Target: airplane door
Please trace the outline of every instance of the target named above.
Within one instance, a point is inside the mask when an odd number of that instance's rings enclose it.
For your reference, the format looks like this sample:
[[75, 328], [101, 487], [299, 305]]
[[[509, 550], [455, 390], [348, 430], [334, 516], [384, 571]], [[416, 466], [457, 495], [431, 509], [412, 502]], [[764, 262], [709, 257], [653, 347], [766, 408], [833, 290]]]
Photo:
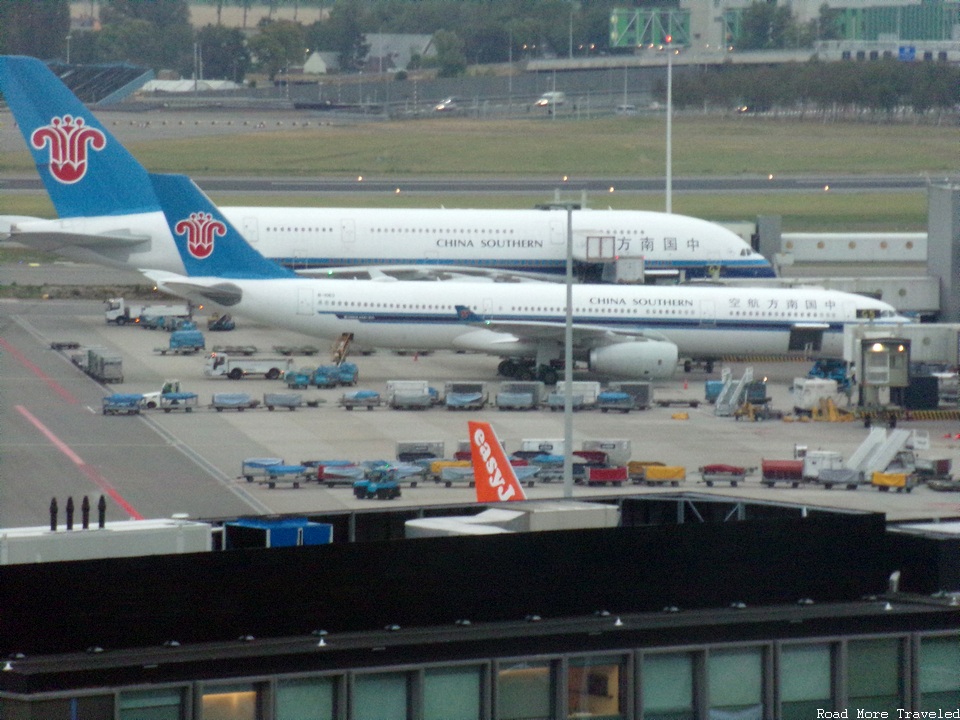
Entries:
[[300, 287], [298, 293], [297, 315], [313, 316], [314, 312], [314, 292], [313, 288], [307, 287]]
[[550, 220], [550, 240], [551, 244], [565, 244], [567, 239], [567, 229], [565, 221], [555, 220]]
[[351, 244], [355, 242], [356, 237], [355, 222], [351, 219], [341, 219], [341, 241], [345, 244]]
[[493, 312], [493, 303], [492, 299], [488, 298], [484, 298], [482, 304], [482, 310], [481, 317], [488, 317], [492, 316]]
[[255, 246], [258, 242], [259, 239], [257, 217], [243, 217], [241, 232], [244, 237], [250, 244]]
[[716, 323], [716, 315], [715, 300], [702, 300], [700, 304], [700, 323], [701, 327], [715, 327]]
[[788, 351], [819, 352], [822, 348], [823, 336], [827, 326], [812, 326], [795, 326], [790, 330]]

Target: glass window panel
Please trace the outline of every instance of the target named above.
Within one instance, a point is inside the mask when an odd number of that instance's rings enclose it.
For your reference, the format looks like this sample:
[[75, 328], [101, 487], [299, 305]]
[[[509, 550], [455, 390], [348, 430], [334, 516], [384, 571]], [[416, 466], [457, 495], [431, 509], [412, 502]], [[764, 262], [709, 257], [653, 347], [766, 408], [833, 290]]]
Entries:
[[693, 656], [688, 653], [678, 654], [648, 655], [643, 658], [642, 676], [643, 717], [647, 720], [694, 720], [693, 681]]
[[258, 694], [256, 688], [251, 685], [210, 687], [204, 691], [202, 699], [202, 716], [204, 720], [257, 720]]
[[309, 679], [286, 680], [278, 681], [276, 691], [276, 720], [334, 720], [335, 678], [311, 678]]
[[424, 711], [424, 720], [479, 720], [481, 713], [481, 669], [477, 667], [462, 667], [460, 668], [443, 668], [427, 669], [424, 674], [423, 687]]
[[182, 720], [183, 692], [181, 688], [171, 688], [167, 689], [123, 692], [120, 696], [119, 702], [120, 710], [119, 716], [120, 720]]
[[784, 646], [781, 651], [779, 676], [782, 720], [804, 720], [815, 717], [817, 709], [828, 709], [833, 708], [831, 686], [831, 648], [827, 645], [802, 645], [800, 646]]
[[710, 705], [708, 717], [712, 720], [762, 720], [762, 651], [758, 648], [711, 651], [708, 657], [708, 689], [710, 700]]
[[920, 645], [919, 678], [921, 697], [920, 710], [927, 711], [960, 707], [960, 636], [939, 638], [921, 638]]
[[9, 717], [32, 718], [36, 720], [75, 720], [79, 718], [83, 720], [113, 720], [114, 708], [113, 695], [107, 696], [96, 696], [28, 702], [16, 705], [7, 700], [1, 708], [6, 712], [11, 710], [22, 711]]
[[353, 694], [354, 706], [353, 720], [408, 720], [408, 681], [406, 673], [380, 673], [382, 674], [359, 675], [355, 678]]
[[848, 642], [848, 686], [849, 706], [874, 711], [886, 711], [894, 718], [897, 708], [902, 707], [902, 685], [900, 677], [901, 657], [901, 643], [899, 639], [860, 640]]
[[549, 663], [520, 663], [502, 667], [497, 673], [497, 717], [501, 720], [550, 720], [552, 716], [552, 688], [551, 669]]
[[608, 719], [614, 720], [622, 717], [620, 682], [622, 670], [622, 659], [617, 656], [612, 657], [596, 657], [570, 660], [568, 671], [568, 707], [569, 717]]

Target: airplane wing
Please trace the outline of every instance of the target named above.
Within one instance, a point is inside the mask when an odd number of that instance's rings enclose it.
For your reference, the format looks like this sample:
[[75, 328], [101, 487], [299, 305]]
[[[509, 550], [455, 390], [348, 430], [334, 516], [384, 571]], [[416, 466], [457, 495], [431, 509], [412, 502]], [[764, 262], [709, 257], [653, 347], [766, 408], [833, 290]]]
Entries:
[[564, 282], [563, 276], [552, 276], [542, 273], [490, 269], [461, 266], [422, 266], [410, 264], [363, 266], [348, 266], [333, 268], [314, 268], [295, 271], [299, 276], [332, 279], [359, 279], [383, 281], [447, 281], [470, 282]]
[[228, 307], [237, 304], [242, 298], [242, 290], [236, 285], [226, 280], [215, 278], [192, 278], [164, 271], [142, 270], [139, 271], [154, 282], [158, 288], [180, 297], [184, 297], [196, 302], [210, 301]]
[[87, 234], [73, 234], [64, 232], [52, 233], [40, 233], [24, 232], [13, 226], [9, 234], [9, 239], [33, 247], [48, 246], [55, 249], [64, 245], [92, 249], [123, 248], [141, 244], [150, 240], [149, 236], [141, 235], [99, 234], [95, 235]]
[[0, 215], [0, 240], [4, 240], [9, 239], [11, 229], [15, 226], [20, 223], [41, 220], [40, 218], [30, 216], [8, 215]]
[[[563, 341], [566, 329], [566, 322], [528, 321], [501, 321], [484, 319], [465, 306], [456, 306], [459, 319], [464, 323], [488, 330], [501, 335], [499, 342], [506, 345], [517, 340], [532, 340], [537, 341], [550, 340]], [[672, 343], [666, 336], [654, 330], [612, 330], [608, 327], [578, 323], [574, 323], [572, 328], [574, 344], [581, 348], [589, 348], [627, 341], [639, 342], [645, 340]]]

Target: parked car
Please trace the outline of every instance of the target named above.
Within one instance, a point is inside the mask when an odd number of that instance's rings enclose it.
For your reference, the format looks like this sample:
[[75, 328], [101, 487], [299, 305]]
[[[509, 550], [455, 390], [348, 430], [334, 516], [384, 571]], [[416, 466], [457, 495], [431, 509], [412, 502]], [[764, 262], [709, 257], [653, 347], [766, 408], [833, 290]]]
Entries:
[[535, 103], [535, 107], [551, 107], [565, 104], [566, 100], [565, 93], [560, 91], [550, 91], [542, 94], [540, 98]]

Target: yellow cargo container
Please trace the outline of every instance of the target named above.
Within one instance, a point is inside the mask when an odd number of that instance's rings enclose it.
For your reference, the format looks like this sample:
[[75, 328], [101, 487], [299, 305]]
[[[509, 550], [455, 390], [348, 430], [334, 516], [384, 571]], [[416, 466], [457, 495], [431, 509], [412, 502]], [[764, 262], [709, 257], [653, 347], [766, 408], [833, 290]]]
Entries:
[[643, 480], [647, 485], [664, 484], [668, 483], [675, 486], [686, 480], [686, 468], [683, 466], [648, 465], [644, 470]]
[[892, 488], [899, 492], [903, 491], [910, 492], [914, 484], [913, 475], [906, 473], [892, 473], [874, 472], [872, 476], [871, 483], [881, 491], [888, 491]]
[[644, 473], [645, 468], [649, 466], [664, 466], [665, 464], [658, 461], [640, 461], [632, 460], [627, 462], [628, 475], [635, 483], [639, 483], [643, 481]]

